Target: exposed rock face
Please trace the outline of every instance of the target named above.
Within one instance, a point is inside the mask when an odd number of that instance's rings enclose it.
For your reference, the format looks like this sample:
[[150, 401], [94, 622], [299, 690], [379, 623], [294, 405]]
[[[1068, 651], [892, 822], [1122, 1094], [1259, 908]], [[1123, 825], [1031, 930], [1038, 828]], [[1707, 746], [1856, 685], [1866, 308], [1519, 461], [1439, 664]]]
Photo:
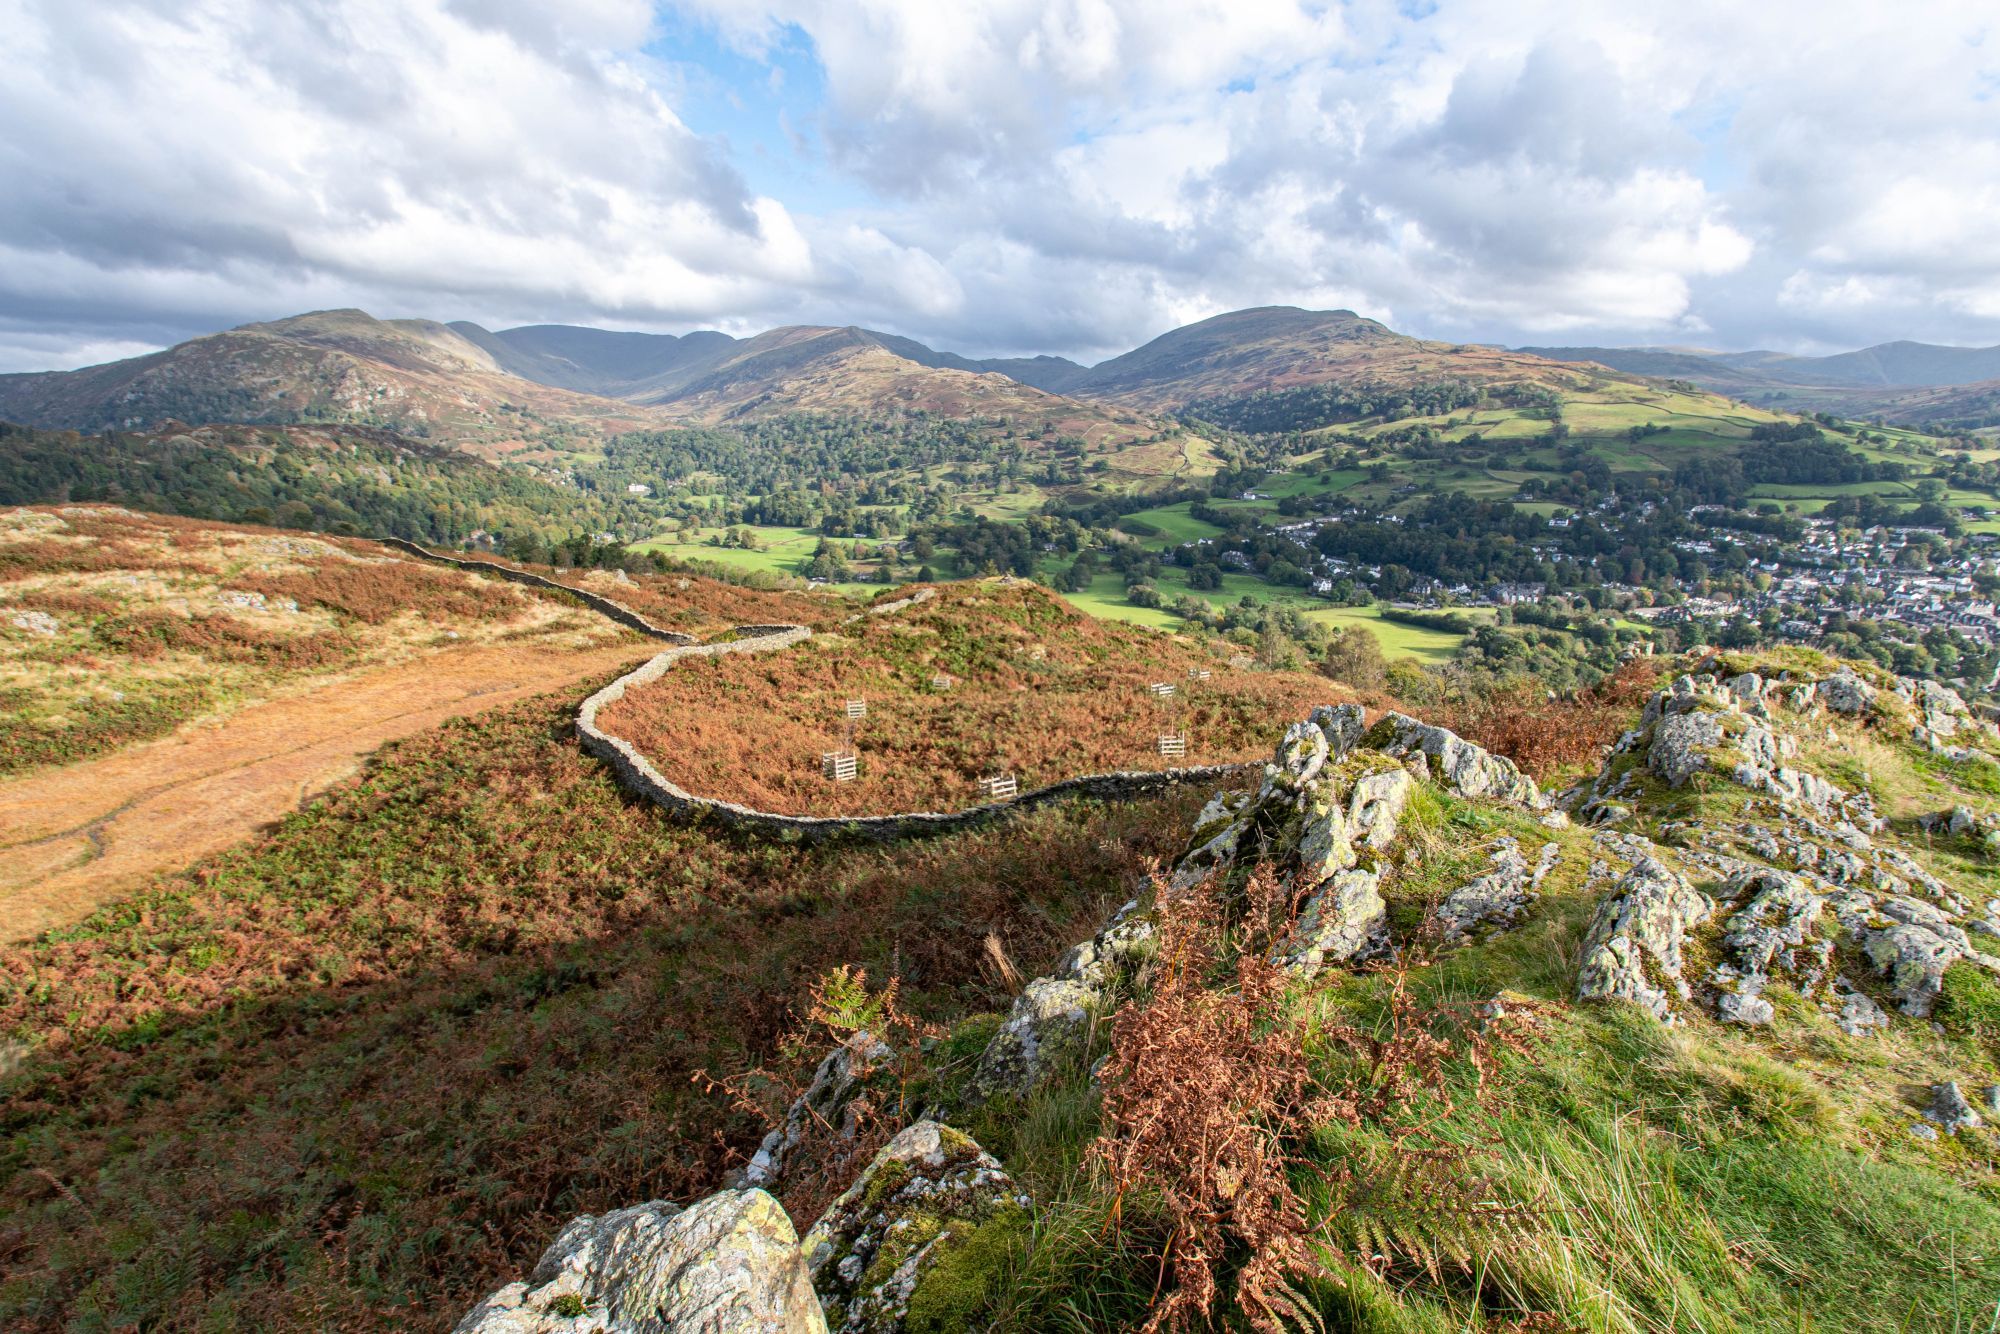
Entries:
[[1817, 701], [1830, 711], [1850, 715], [1861, 715], [1872, 711], [1879, 693], [1851, 670], [1842, 669], [1817, 684]]
[[1652, 743], [1647, 754], [1648, 767], [1672, 787], [1683, 787], [1696, 774], [1710, 767], [1710, 754], [1723, 745], [1725, 738], [1721, 714], [1711, 711], [1689, 711], [1665, 716], [1654, 726]]
[[1712, 772], [1750, 790], [1774, 796], [1786, 807], [1822, 820], [1873, 830], [1881, 824], [1865, 794], [1851, 795], [1818, 775], [1785, 763], [1796, 751], [1792, 738], [1778, 734], [1761, 693], [1769, 685], [1752, 672], [1721, 681], [1707, 674], [1680, 676], [1649, 699], [1639, 727], [1622, 737], [1605, 769], [1580, 802], [1583, 813], [1601, 824], [1630, 815], [1622, 799], [1632, 787], [1632, 775], [1614, 762], [1621, 755], [1641, 757], [1647, 770], [1671, 787], [1685, 787], [1698, 773]]
[[1364, 743], [1395, 757], [1424, 754], [1436, 779], [1463, 797], [1504, 800], [1539, 809], [1548, 803], [1537, 787], [1511, 760], [1497, 756], [1441, 727], [1427, 724], [1403, 714], [1390, 712], [1363, 738]]
[[1776, 871], [1752, 871], [1738, 875], [1728, 888], [1733, 899], [1749, 895], [1748, 902], [1731, 916], [1721, 944], [1726, 961], [1717, 967], [1711, 979], [1717, 990], [1716, 1013], [1724, 1021], [1755, 1025], [1768, 1024], [1775, 1016], [1775, 1009], [1761, 994], [1774, 975], [1785, 978], [1803, 995], [1811, 995], [1824, 983], [1830, 966], [1832, 942], [1816, 934], [1825, 901], [1797, 877]]
[[1016, 999], [1006, 1022], [988, 1044], [968, 1089], [968, 1096], [977, 1102], [1001, 1093], [1024, 1093], [1049, 1069], [1081, 1057], [1093, 1018], [1105, 1010], [1112, 997], [1133, 984], [1155, 951], [1155, 927], [1150, 915], [1139, 913], [1137, 902], [1128, 903], [1098, 936], [1071, 949], [1058, 964], [1055, 974], [1031, 981]]
[[1379, 879], [1374, 871], [1348, 868], [1335, 874], [1310, 898], [1293, 933], [1278, 950], [1278, 960], [1289, 968], [1311, 973], [1330, 965], [1349, 962], [1380, 949], [1387, 940], [1386, 906], [1379, 892]]
[[1919, 1018], [1929, 1017], [1942, 991], [1944, 975], [1953, 963], [1973, 953], [1968, 937], [1936, 907], [1900, 896], [1883, 901], [1857, 926], [1864, 954], [1890, 986], [1905, 1014]]
[[815, 1124], [831, 1127], [836, 1135], [851, 1140], [857, 1130], [853, 1105], [865, 1089], [868, 1074], [894, 1060], [893, 1049], [873, 1035], [862, 1031], [827, 1056], [819, 1065], [807, 1089], [790, 1108], [783, 1126], [770, 1132], [744, 1172], [744, 1184], [765, 1186], [779, 1179], [787, 1159]]
[[1289, 785], [1296, 787], [1308, 782], [1319, 773], [1329, 757], [1330, 749], [1328, 739], [1320, 727], [1310, 721], [1290, 725], [1279, 744], [1274, 765]]
[[1579, 1000], [1622, 999], [1640, 1004], [1659, 1019], [1671, 1015], [1674, 996], [1687, 1000], [1692, 991], [1683, 977], [1683, 946], [1691, 928], [1707, 919], [1713, 909], [1709, 900], [1658, 859], [1648, 856], [1620, 878], [1599, 908], [1588, 935], [1578, 985]]
[[1931, 1101], [1924, 1115], [1948, 1134], [1955, 1134], [1962, 1130], [1974, 1129], [1983, 1125], [1983, 1120], [1972, 1107], [1955, 1081], [1947, 1081], [1933, 1087]]
[[849, 1334], [940, 1334], [968, 1328], [986, 1295], [985, 1280], [1028, 1227], [1031, 1203], [995, 1160], [966, 1135], [932, 1120], [907, 1127], [886, 1145], [860, 1177], [809, 1230], [803, 1249], [831, 1329]]
[[1344, 704], [1336, 706], [1315, 708], [1308, 719], [1328, 740], [1330, 760], [1338, 762], [1355, 749], [1365, 729], [1365, 713], [1359, 705]]
[[791, 1223], [776, 1201], [761, 1190], [719, 1192], [684, 1210], [662, 1201], [573, 1220], [544, 1255], [527, 1281], [506, 1285], [479, 1304], [456, 1327], [457, 1334], [819, 1334], [827, 1328]]
[[1512, 925], [1536, 897], [1542, 882], [1556, 864], [1561, 851], [1557, 843], [1545, 843], [1532, 867], [1513, 838], [1503, 838], [1492, 859], [1493, 870], [1452, 891], [1440, 904], [1435, 916], [1447, 936], [1460, 936], [1481, 925]]

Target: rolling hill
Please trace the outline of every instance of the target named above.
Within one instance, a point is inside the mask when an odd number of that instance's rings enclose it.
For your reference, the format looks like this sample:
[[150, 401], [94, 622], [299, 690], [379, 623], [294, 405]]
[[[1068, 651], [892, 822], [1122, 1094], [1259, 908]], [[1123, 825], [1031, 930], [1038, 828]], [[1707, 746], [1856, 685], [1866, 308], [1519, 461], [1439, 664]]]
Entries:
[[1792, 411], [1828, 411], [1852, 417], [1880, 417], [1892, 421], [1977, 428], [2000, 420], [2000, 347], [1967, 348], [1898, 341], [1825, 357], [1804, 357], [1763, 350], [1728, 353], [1669, 348], [1525, 347], [1516, 351], [1560, 361], [1591, 362], [1630, 374], [1680, 379], [1763, 406]]
[[792, 326], [773, 330], [739, 343], [700, 375], [645, 396], [639, 401], [690, 421], [714, 424], [799, 412], [875, 415], [920, 413], [956, 419], [983, 418], [1052, 426], [1055, 434], [1082, 438], [1091, 445], [1121, 445], [1158, 433], [1161, 423], [1079, 399], [1053, 394], [1001, 374], [970, 369], [972, 364], [909, 340], [853, 327]]
[[1547, 359], [1496, 348], [1417, 340], [1350, 311], [1309, 311], [1291, 307], [1265, 307], [1222, 314], [1169, 332], [1132, 351], [1092, 367], [1065, 390], [1075, 396], [1155, 409], [1321, 383], [1413, 383], [1451, 378], [1481, 383], [1523, 381], [1560, 386], [1580, 385], [1586, 377]]
[[161, 352], [74, 371], [0, 376], [0, 418], [35, 426], [95, 432], [156, 426], [167, 421], [254, 423], [334, 422], [383, 427], [488, 454], [572, 435], [600, 436], [659, 423], [659, 415], [628, 404], [538, 383], [509, 373], [488, 351], [442, 324], [418, 320], [380, 321], [356, 309], [313, 313], [196, 338]]
[[[269, 424], [334, 423], [383, 427], [491, 456], [528, 447], [559, 448], [645, 427], [757, 420], [797, 413], [859, 415], [912, 414], [1013, 423], [1114, 448], [1156, 435], [1162, 425], [1130, 412], [1069, 399], [909, 339], [852, 327], [785, 326], [743, 341], [709, 330], [680, 337], [560, 326], [530, 326], [493, 333], [473, 324], [377, 319], [356, 309], [313, 313], [203, 336], [147, 356], [71, 371], [0, 376], [0, 420], [89, 432], [156, 427], [169, 421]], [[1056, 382], [1079, 368], [1055, 358], [1022, 359], [1023, 373]]]

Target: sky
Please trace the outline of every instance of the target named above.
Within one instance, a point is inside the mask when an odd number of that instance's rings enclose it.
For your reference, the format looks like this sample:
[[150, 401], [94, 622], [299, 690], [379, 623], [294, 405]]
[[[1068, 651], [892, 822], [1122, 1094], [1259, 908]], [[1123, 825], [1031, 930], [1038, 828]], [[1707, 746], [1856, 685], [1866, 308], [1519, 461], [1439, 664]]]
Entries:
[[129, 0], [0, 0], [0, 371], [64, 368], [141, 353], [203, 332], [314, 309], [357, 306], [382, 316], [746, 334], [784, 323], [862, 324], [970, 355], [1065, 354], [1090, 363], [1208, 314], [1269, 303], [1355, 310], [1408, 333], [1458, 341], [1840, 350], [1896, 339], [2000, 344], [2000, 10], [1988, 0], [1605, 0], [1310, 4], [1281, 0]]

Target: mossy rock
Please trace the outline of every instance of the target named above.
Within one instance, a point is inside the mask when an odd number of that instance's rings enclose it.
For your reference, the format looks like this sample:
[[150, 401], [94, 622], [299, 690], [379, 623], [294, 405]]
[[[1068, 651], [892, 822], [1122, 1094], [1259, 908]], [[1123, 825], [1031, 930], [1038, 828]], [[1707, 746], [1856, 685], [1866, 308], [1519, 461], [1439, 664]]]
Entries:
[[931, 1120], [908, 1127], [888, 1143], [850, 1189], [831, 1205], [805, 1238], [804, 1251], [831, 1328], [853, 1334], [895, 1334], [976, 1328], [1012, 1258], [1029, 1234], [1033, 1216], [1027, 1199], [995, 1160], [964, 1133]]

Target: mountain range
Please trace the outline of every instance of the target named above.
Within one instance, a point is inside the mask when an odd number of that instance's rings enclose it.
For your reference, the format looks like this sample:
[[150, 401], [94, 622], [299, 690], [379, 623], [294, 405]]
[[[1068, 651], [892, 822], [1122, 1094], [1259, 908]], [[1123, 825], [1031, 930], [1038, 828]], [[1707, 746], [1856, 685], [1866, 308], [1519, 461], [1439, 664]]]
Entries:
[[1782, 409], [1830, 411], [1851, 416], [1879, 416], [1893, 420], [1975, 427], [2000, 421], [2000, 346], [1973, 348], [1895, 341], [1841, 354], [1808, 358], [1767, 350], [1727, 352], [1665, 347], [1540, 346], [1516, 349], [1524, 353], [1559, 361], [1591, 362], [1631, 374], [1683, 380], [1757, 405]]
[[82, 431], [144, 428], [166, 422], [341, 423], [384, 427], [492, 456], [649, 427], [721, 424], [798, 413], [932, 416], [1037, 438], [1066, 437], [1109, 449], [1167, 436], [1177, 429], [1164, 415], [1191, 404], [1316, 383], [1410, 384], [1448, 379], [1571, 387], [1605, 371], [1577, 369], [1587, 362], [1622, 376], [1680, 379], [1761, 406], [1980, 425], [2000, 410], [2000, 350], [1892, 343], [1827, 358], [1669, 348], [1535, 347], [1513, 349], [1418, 340], [1351, 312], [1262, 307], [1222, 314], [1178, 329], [1091, 367], [1058, 356], [972, 359], [893, 334], [856, 327], [786, 326], [742, 339], [715, 330], [671, 335], [539, 324], [495, 331], [467, 322], [377, 318], [358, 310], [321, 311], [201, 336], [157, 353], [73, 371], [0, 375], [0, 420]]

